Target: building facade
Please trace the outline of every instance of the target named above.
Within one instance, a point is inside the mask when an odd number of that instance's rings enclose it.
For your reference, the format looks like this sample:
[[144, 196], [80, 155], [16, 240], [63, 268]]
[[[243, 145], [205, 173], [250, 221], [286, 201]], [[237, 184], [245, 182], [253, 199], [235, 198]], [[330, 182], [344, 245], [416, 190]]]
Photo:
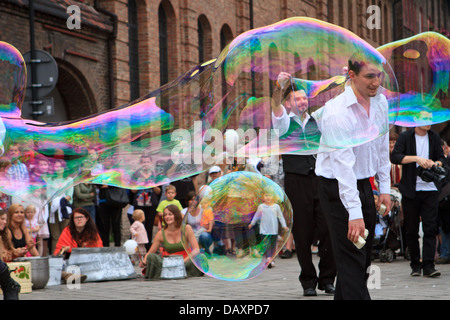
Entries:
[[[197, 65], [218, 56], [223, 48], [237, 36], [248, 30], [268, 25], [290, 17], [305, 16], [327, 21], [352, 31], [375, 47], [428, 30], [449, 31], [449, 3], [445, 0], [420, 1], [415, 0], [213, 0], [53, 0], [33, 0], [35, 9], [35, 35], [36, 49], [49, 52], [58, 63], [59, 75], [57, 87], [52, 94], [55, 100], [55, 116], [48, 118], [38, 118], [42, 121], [54, 121], [71, 120], [126, 104], [168, 83]], [[5, 0], [0, 3], [0, 40], [10, 42], [23, 53], [30, 49], [29, 17], [29, 0]], [[68, 29], [67, 20], [70, 15], [66, 10], [71, 4], [80, 7], [80, 29]], [[367, 28], [367, 21], [371, 13], [368, 8], [374, 4], [382, 15], [380, 28]]]

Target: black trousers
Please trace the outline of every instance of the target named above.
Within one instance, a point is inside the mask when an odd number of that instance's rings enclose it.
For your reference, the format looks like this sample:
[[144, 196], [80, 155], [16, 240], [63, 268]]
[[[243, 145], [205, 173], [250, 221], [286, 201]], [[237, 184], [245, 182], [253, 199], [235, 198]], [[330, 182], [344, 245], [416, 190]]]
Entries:
[[[328, 228], [322, 209], [319, 202], [318, 183], [319, 178], [311, 171], [309, 175], [304, 175], [285, 172], [285, 191], [291, 203], [293, 210], [293, 224], [292, 231], [295, 243], [295, 247], [296, 253], [301, 269], [299, 280], [304, 289], [313, 288], [317, 286], [321, 289], [327, 284], [334, 284], [336, 273], [336, 267], [332, 251]], [[314, 230], [318, 230], [318, 238], [319, 242], [318, 246], [320, 259], [318, 266], [319, 274], [317, 275], [316, 269], [312, 261], [312, 256], [311, 247], [314, 242]]]
[[[404, 216], [404, 220], [406, 232], [406, 241], [411, 257], [410, 267], [419, 266], [425, 268], [430, 266], [434, 268], [434, 259], [436, 247], [436, 236], [438, 233], [438, 191], [418, 191], [416, 194], [415, 199], [412, 199], [402, 196], [402, 205]], [[422, 222], [423, 236], [422, 259], [422, 264], [420, 261], [419, 233], [419, 228], [420, 222]]]
[[98, 230], [104, 247], [110, 247], [110, 241], [109, 239], [111, 228], [113, 233], [114, 239], [114, 243], [115, 247], [121, 246], [121, 220], [122, 208], [110, 206], [104, 203], [100, 203], [98, 213], [96, 218]]
[[8, 267], [6, 263], [1, 260], [0, 261], [0, 274], [4, 272], [4, 271], [8, 269]]
[[334, 179], [327, 179], [320, 176], [319, 185], [319, 192], [321, 204], [328, 222], [333, 250], [337, 267], [337, 272], [336, 291], [334, 297], [335, 300], [370, 300], [370, 295], [367, 287], [368, 269], [371, 263], [371, 258], [374, 232], [376, 220], [376, 211], [372, 188], [369, 179], [357, 180], [357, 186], [361, 202], [364, 221], [366, 229], [369, 231], [369, 235], [363, 248], [359, 249], [347, 238], [349, 217], [348, 212], [340, 200], [339, 193], [338, 181]]

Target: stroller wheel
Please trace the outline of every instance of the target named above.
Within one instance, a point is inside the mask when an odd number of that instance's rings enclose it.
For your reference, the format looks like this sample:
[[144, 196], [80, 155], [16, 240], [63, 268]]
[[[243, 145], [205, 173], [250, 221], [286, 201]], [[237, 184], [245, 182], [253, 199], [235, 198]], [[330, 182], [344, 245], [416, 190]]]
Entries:
[[395, 256], [395, 252], [392, 249], [388, 248], [387, 250], [386, 248], [385, 254], [385, 258], [386, 262], [390, 263], [394, 260]]

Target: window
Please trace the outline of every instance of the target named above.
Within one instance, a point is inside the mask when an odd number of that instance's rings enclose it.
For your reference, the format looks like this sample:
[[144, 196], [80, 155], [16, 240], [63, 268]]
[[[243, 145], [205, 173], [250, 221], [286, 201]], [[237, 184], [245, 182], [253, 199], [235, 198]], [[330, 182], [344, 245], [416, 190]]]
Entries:
[[167, 16], [165, 10], [161, 4], [158, 11], [159, 33], [159, 37], [160, 69], [160, 84], [161, 86], [169, 82], [168, 58], [168, 33]]
[[273, 94], [273, 92], [276, 82], [277, 81], [272, 79], [277, 79], [277, 77], [280, 72], [280, 67], [279, 69], [280, 64], [278, 50], [275, 44], [271, 43], [269, 47], [268, 55], [269, 63], [269, 86], [270, 96], [274, 95]]
[[205, 62], [205, 58], [204, 51], [205, 51], [204, 44], [204, 30], [201, 22], [199, 18], [198, 20], [198, 44], [199, 60], [199, 64]]
[[334, 23], [334, 0], [328, 0], [328, 22], [333, 23]]
[[212, 59], [213, 58], [212, 47], [212, 29], [210, 24], [206, 16], [202, 14], [198, 19], [198, 44], [199, 64], [201, 64]]
[[133, 100], [139, 98], [139, 58], [138, 25], [138, 18], [136, 0], [128, 0], [128, 25], [129, 47], [129, 61], [130, 83], [130, 99]]

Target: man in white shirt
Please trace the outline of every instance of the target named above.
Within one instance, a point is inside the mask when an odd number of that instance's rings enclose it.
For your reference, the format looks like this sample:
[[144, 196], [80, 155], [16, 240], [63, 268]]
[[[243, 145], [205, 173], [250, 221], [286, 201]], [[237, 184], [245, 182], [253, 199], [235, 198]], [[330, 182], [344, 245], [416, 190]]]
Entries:
[[[315, 172], [320, 177], [319, 184], [320, 201], [328, 221], [338, 274], [336, 285], [335, 299], [371, 299], [367, 288], [368, 268], [371, 262], [371, 255], [375, 224], [376, 210], [370, 179], [374, 175], [378, 182], [380, 194], [378, 206], [383, 204], [390, 209], [390, 169], [388, 132], [389, 128], [388, 117], [388, 103], [380, 88], [382, 73], [381, 66], [374, 62], [364, 62], [364, 58], [356, 59], [352, 57], [349, 61], [349, 80], [346, 84], [344, 92], [326, 103], [324, 107], [312, 115], [317, 121], [322, 134], [321, 147], [337, 149], [337, 151], [318, 153]], [[364, 248], [358, 249], [355, 245], [359, 236], [364, 237], [365, 228], [370, 232]]]
[[[303, 289], [303, 296], [317, 296], [316, 287], [330, 295], [335, 293], [334, 283], [336, 276], [336, 265], [333, 256], [328, 228], [323, 211], [320, 205], [318, 187], [318, 178], [314, 172], [316, 159], [313, 155], [300, 155], [286, 153], [282, 153], [283, 167], [285, 175], [284, 189], [291, 203], [293, 212], [293, 223], [292, 230], [297, 258], [301, 269], [299, 280]], [[290, 150], [294, 144], [298, 148], [306, 148], [307, 151], [316, 152], [321, 136], [316, 122], [309, 114], [309, 102], [305, 90], [291, 78], [289, 74], [282, 72], [278, 75], [277, 86], [272, 97], [272, 120], [273, 128], [278, 130], [280, 138], [279, 145], [282, 150]], [[317, 271], [313, 262], [311, 248], [314, 242], [315, 231], [317, 231], [320, 262]], [[283, 90], [284, 99], [280, 96]]]

